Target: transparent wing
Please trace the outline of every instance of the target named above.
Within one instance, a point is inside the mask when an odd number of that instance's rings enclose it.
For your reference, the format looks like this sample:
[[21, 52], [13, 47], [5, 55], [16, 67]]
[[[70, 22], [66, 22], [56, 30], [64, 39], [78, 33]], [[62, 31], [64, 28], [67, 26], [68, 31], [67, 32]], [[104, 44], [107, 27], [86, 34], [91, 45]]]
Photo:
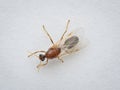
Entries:
[[61, 52], [59, 56], [60, 57], [62, 57], [76, 52], [81, 50], [83, 48], [87, 46], [87, 42], [86, 44], [84, 37], [84, 33], [83, 30], [75, 29], [77, 30], [75, 30], [71, 32], [66, 35], [65, 36], [60, 43], [59, 41], [56, 43], [59, 48], [61, 48]]

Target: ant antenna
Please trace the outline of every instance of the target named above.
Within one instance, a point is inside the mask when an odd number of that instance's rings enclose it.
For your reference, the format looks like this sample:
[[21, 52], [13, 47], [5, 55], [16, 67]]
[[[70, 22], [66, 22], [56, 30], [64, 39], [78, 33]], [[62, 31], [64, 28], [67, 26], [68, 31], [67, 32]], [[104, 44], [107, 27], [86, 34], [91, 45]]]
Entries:
[[30, 55], [28, 57], [32, 56], [33, 54], [37, 59], [40, 58], [36, 55], [30, 52], [29, 51]]
[[36, 51], [32, 53], [29, 53], [31, 54], [27, 56], [30, 57], [31, 57], [31, 56], [36, 54], [37, 53], [41, 52], [46, 53], [45, 51]]

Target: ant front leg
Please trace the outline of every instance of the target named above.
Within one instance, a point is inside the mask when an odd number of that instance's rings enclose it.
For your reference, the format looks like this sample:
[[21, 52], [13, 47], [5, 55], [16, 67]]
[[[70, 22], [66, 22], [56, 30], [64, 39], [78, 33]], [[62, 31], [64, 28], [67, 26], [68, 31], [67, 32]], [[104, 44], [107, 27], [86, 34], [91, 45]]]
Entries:
[[46, 63], [41, 63], [43, 61], [40, 61], [40, 63], [41, 64], [39, 64], [36, 66], [39, 72], [40, 67], [42, 67], [48, 64], [48, 60], [47, 58]]

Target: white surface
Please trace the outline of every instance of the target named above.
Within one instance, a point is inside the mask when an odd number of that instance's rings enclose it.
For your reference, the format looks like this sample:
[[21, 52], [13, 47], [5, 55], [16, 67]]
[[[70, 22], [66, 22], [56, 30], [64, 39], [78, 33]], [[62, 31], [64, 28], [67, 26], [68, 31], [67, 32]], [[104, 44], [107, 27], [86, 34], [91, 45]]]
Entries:
[[[53, 0], [0, 0], [0, 90], [60, 90], [120, 90], [120, 85], [119, 87], [120, 81], [120, 0], [65, 0], [67, 1], [61, 0], [57, 1]], [[76, 28], [83, 27], [85, 31], [85, 37], [89, 39], [90, 43], [87, 48], [82, 50], [80, 53], [64, 58], [64, 62], [63, 64], [56, 59], [50, 62], [46, 67], [42, 68], [40, 72], [37, 72], [36, 65], [40, 62], [35, 58], [27, 58], [27, 51], [43, 50], [47, 50], [51, 43], [50, 42], [44, 33], [41, 29], [42, 24], [45, 24], [48, 31], [56, 42], [60, 36], [63, 32], [67, 19], [71, 19], [70, 30]]]

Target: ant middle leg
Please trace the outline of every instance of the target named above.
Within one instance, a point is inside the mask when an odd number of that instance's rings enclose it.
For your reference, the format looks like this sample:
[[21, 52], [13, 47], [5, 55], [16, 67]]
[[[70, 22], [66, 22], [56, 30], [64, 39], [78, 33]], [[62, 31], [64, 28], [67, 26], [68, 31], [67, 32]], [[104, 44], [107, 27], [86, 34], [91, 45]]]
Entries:
[[49, 38], [52, 43], [53, 44], [54, 44], [53, 40], [49, 33], [47, 31], [44, 25], [43, 24], [43, 29]]

